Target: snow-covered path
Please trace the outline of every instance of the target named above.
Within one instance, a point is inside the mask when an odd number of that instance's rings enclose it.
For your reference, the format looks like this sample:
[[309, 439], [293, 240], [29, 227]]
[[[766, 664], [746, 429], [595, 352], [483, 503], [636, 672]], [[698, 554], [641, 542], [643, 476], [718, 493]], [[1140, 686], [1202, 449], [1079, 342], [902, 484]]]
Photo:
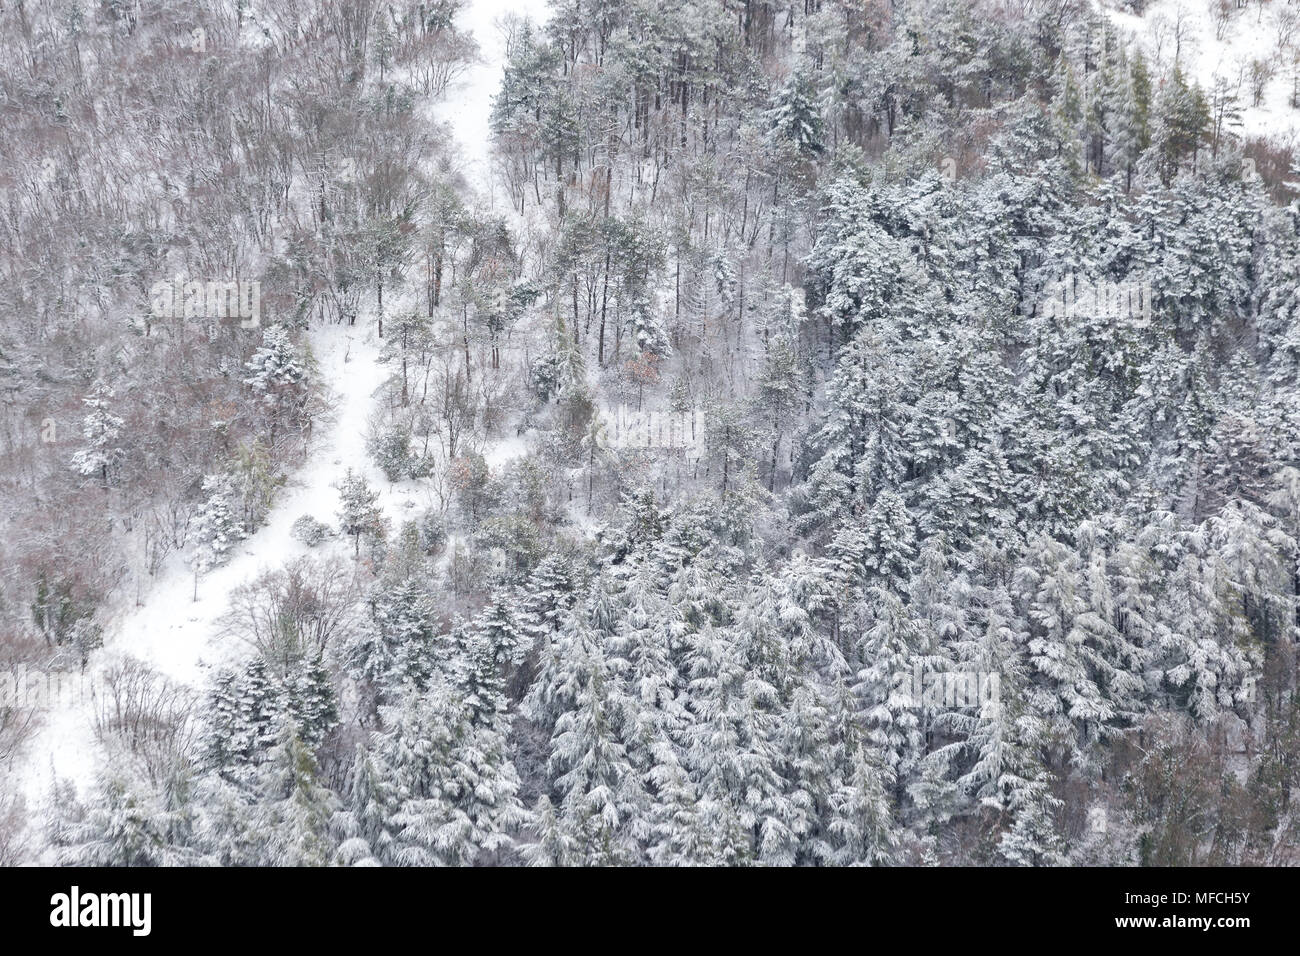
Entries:
[[334, 395], [334, 420], [318, 431], [306, 461], [279, 491], [265, 524], [236, 548], [234, 558], [195, 581], [186, 563], [189, 553], [174, 555], [140, 605], [128, 611], [109, 629], [104, 648], [94, 655], [83, 679], [70, 687], [67, 699], [54, 699], [36, 738], [29, 744], [22, 783], [29, 805], [39, 807], [55, 775], [71, 780], [81, 789], [94, 780], [99, 754], [92, 733], [93, 693], [99, 675], [124, 657], [142, 660], [172, 680], [200, 688], [210, 667], [239, 654], [241, 649], [216, 643], [217, 619], [226, 611], [233, 590], [307, 550], [290, 536], [291, 525], [302, 513], [332, 522], [338, 507], [336, 483], [349, 465], [364, 471], [391, 517], [399, 506], [399, 494], [388, 490], [364, 453], [365, 420], [373, 407], [373, 395], [386, 376], [371, 330], [359, 327], [331, 326], [312, 330], [311, 340], [321, 376]]
[[[388, 374], [382, 363], [371, 316], [350, 327], [313, 328], [310, 338], [322, 380], [333, 396], [334, 418], [318, 427], [305, 461], [279, 490], [265, 525], [238, 546], [231, 561], [200, 578], [197, 589], [185, 555], [174, 555], [140, 605], [126, 610], [108, 626], [104, 648], [94, 654], [79, 687], [93, 688], [99, 675], [125, 657], [140, 659], [171, 679], [202, 690], [213, 667], [245, 652], [219, 636], [217, 622], [228, 607], [233, 590], [308, 550], [289, 535], [293, 522], [304, 513], [333, 524], [338, 508], [337, 483], [349, 466], [365, 475], [394, 527], [413, 515], [413, 506], [422, 504], [419, 486], [389, 484], [364, 452], [366, 424], [374, 408], [374, 394]], [[481, 202], [510, 215], [510, 202], [495, 194], [489, 161], [489, 106], [500, 80], [505, 54], [505, 36], [495, 25], [506, 12], [544, 20], [546, 0], [470, 0], [459, 25], [473, 33], [480, 47], [480, 60], [453, 83], [444, 101], [432, 106], [431, 115], [449, 125], [457, 144], [457, 165]], [[94, 780], [101, 757], [91, 726], [94, 700], [84, 691], [54, 700], [16, 767], [16, 777], [27, 802], [33, 823], [48, 818], [50, 785], [56, 777], [70, 780], [83, 792]], [[495, 464], [513, 453], [512, 441], [485, 451]]]
[[459, 158], [458, 167], [475, 190], [498, 211], [508, 215], [511, 211], [510, 202], [491, 173], [490, 153], [491, 145], [490, 119], [492, 98], [499, 88], [506, 56], [506, 36], [500, 25], [507, 14], [530, 19], [539, 25], [547, 19], [547, 0], [470, 0], [458, 19], [461, 28], [471, 32], [479, 46], [479, 60], [453, 82], [444, 100], [434, 105], [432, 115], [451, 126], [457, 141]]

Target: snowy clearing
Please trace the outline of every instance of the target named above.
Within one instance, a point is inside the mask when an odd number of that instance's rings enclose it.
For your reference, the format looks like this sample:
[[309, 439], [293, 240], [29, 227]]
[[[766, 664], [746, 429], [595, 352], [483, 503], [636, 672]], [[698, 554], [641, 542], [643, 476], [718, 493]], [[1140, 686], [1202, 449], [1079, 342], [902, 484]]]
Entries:
[[[1116, 7], [1112, 0], [1101, 5], [1112, 23], [1137, 43], [1160, 70], [1177, 60], [1208, 94], [1218, 80], [1236, 90], [1243, 107], [1239, 135], [1293, 142], [1300, 123], [1300, 110], [1291, 105], [1297, 67], [1294, 49], [1296, 7], [1280, 1], [1268, 4], [1257, 2], [1239, 10], [1234, 0], [1229, 0], [1222, 29], [1217, 26], [1212, 12], [1219, 7], [1217, 0], [1152, 0], [1140, 16]], [[1270, 71], [1259, 106], [1253, 105], [1250, 89], [1251, 61], [1260, 61]], [[1280, 34], [1291, 39], [1280, 42]]]

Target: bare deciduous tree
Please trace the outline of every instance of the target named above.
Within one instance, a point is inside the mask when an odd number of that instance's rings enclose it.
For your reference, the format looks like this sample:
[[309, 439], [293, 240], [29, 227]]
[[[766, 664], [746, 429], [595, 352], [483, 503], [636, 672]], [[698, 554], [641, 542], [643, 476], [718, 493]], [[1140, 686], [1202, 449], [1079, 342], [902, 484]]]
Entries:
[[219, 621], [223, 632], [253, 646], [272, 665], [285, 669], [303, 658], [315, 658], [326, 653], [334, 639], [342, 634], [353, 620], [359, 590], [355, 567], [334, 557], [319, 561], [304, 557], [287, 564], [283, 569], [266, 573], [233, 591], [230, 609]]
[[123, 749], [134, 758], [150, 781], [156, 784], [166, 780], [175, 770], [193, 758], [199, 732], [195, 718], [195, 695], [190, 689], [169, 679], [141, 661], [128, 659], [107, 669], [96, 687], [92, 720], [96, 736], [110, 752]]

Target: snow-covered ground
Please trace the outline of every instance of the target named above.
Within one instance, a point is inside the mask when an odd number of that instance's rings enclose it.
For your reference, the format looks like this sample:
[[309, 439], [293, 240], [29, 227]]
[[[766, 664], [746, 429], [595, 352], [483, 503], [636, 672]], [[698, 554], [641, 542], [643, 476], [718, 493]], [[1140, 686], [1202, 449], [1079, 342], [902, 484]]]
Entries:
[[[1228, 0], [1229, 18], [1220, 38], [1211, 11], [1219, 0], [1150, 0], [1141, 16], [1126, 11], [1119, 0], [1099, 0], [1112, 24], [1139, 44], [1160, 74], [1177, 61], [1188, 77], [1196, 80], [1208, 94], [1219, 77], [1235, 88], [1242, 107], [1242, 123], [1238, 135], [1274, 139], [1290, 144], [1300, 129], [1300, 110], [1289, 105], [1294, 83], [1296, 50], [1300, 48], [1300, 6], [1284, 0], [1256, 1], [1239, 10], [1235, 0]], [[1252, 61], [1260, 61], [1272, 70], [1260, 106], [1253, 106], [1249, 72]], [[1288, 45], [1280, 45], [1279, 36], [1286, 37], [1287, 28], [1279, 25], [1279, 18], [1295, 18]]]
[[[365, 475], [394, 527], [417, 514], [429, 501], [419, 482], [388, 483], [364, 451], [366, 424], [374, 408], [374, 394], [386, 377], [372, 315], [352, 327], [332, 326], [312, 329], [311, 342], [322, 380], [332, 394], [335, 411], [332, 420], [318, 427], [305, 461], [279, 491], [265, 525], [238, 546], [231, 561], [201, 577], [196, 585], [185, 554], [175, 556], [139, 605], [125, 610], [108, 626], [104, 648], [94, 653], [79, 687], [94, 688], [97, 676], [125, 657], [140, 659], [171, 679], [202, 690], [214, 666], [241, 655], [245, 649], [222, 639], [217, 625], [235, 589], [308, 550], [289, 535], [293, 521], [305, 514], [333, 523], [339, 506], [337, 484], [349, 466]], [[471, 0], [459, 23], [474, 34], [480, 48], [480, 60], [453, 83], [444, 100], [431, 109], [432, 115], [449, 126], [456, 141], [455, 161], [480, 203], [513, 218], [512, 207], [491, 176], [489, 129], [490, 103], [500, 81], [505, 54], [505, 35], [497, 26], [504, 14], [526, 15], [540, 22], [546, 17], [546, 0]], [[93, 698], [80, 692], [53, 700], [19, 761], [14, 774], [34, 822], [48, 817], [50, 785], [56, 777], [71, 780], [81, 791], [93, 782], [102, 756], [91, 729]], [[512, 434], [483, 451], [490, 465], [497, 468], [522, 450], [522, 441]]]
[[479, 47], [479, 61], [453, 81], [447, 96], [433, 107], [433, 116], [453, 127], [459, 149], [458, 168], [481, 195], [490, 199], [497, 210], [508, 214], [511, 205], [504, 194], [497, 195], [500, 185], [491, 174], [491, 139], [490, 126], [491, 100], [499, 88], [506, 55], [506, 37], [504, 23], [507, 16], [530, 19], [539, 25], [547, 19], [547, 0], [470, 0], [456, 22], [473, 35]]

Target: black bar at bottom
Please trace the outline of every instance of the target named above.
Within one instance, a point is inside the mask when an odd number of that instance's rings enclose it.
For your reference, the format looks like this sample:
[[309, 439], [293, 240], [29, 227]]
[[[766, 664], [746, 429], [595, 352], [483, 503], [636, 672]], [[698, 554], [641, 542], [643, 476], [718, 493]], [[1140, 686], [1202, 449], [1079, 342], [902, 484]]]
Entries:
[[76, 935], [81, 942], [111, 936], [130, 946], [195, 941], [210, 946], [289, 944], [297, 947], [396, 942], [414, 926], [433, 947], [466, 945], [465, 932], [491, 948], [518, 941], [554, 945], [565, 937], [584, 950], [642, 942], [735, 947], [746, 938], [767, 945], [793, 934], [798, 943], [852, 939], [869, 946], [898, 936], [935, 944], [987, 945], [1012, 932], [1016, 941], [1186, 941], [1195, 936], [1229, 947], [1256, 932], [1284, 933], [1295, 924], [1295, 874], [1286, 870], [1242, 869], [1151, 870], [1127, 869], [657, 870], [276, 870], [136, 870], [31, 868], [0, 870], [0, 918], [14, 939]]

